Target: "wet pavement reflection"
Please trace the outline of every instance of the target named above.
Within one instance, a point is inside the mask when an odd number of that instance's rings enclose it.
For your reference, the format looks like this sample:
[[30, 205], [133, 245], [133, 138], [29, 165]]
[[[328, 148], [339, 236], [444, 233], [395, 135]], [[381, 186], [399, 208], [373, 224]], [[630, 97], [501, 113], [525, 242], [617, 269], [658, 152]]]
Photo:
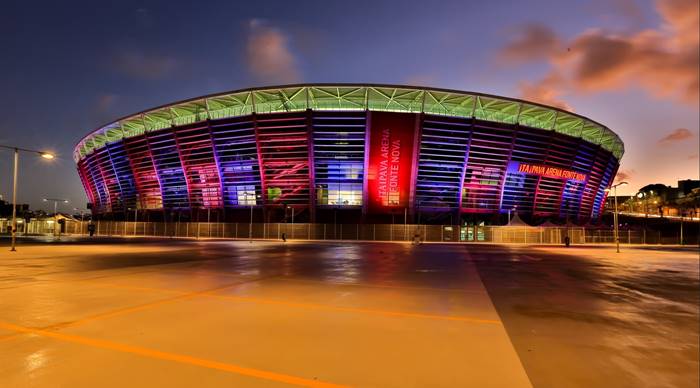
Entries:
[[[51, 386], [49, 378], [79, 386], [103, 378], [98, 372], [81, 380], [56, 366], [55, 356], [124, 362], [150, 384], [267, 386], [274, 383], [286, 384], [298, 377], [311, 386], [314, 381], [354, 386], [469, 386], [602, 387], [698, 387], [698, 325], [699, 283], [697, 250], [627, 249], [617, 256], [610, 248], [580, 247], [566, 248], [443, 244], [343, 243], [146, 240], [131, 241], [105, 239], [66, 241], [56, 244], [25, 241], [18, 255], [0, 252], [0, 355], [0, 386], [19, 386], [35, 375], [34, 386]], [[151, 374], [164, 360], [153, 349], [208, 361], [190, 362], [204, 368], [233, 371], [233, 364], [283, 375], [278, 379], [233, 372], [231, 377], [180, 370], [176, 382]], [[127, 344], [146, 348], [132, 352], [157, 361], [157, 365], [125, 362], [122, 355], [93, 355], [73, 347], [85, 338], [108, 342], [91, 344], [104, 351]], [[55, 341], [71, 343], [70, 347], [55, 347]], [[115, 387], [127, 381], [117, 378]]]

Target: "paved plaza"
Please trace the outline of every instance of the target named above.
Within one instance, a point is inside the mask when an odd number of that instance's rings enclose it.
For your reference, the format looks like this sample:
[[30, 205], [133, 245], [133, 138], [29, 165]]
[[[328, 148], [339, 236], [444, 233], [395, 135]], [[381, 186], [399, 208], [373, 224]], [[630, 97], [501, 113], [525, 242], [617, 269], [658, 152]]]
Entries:
[[322, 387], [698, 387], [698, 248], [626, 248], [618, 255], [609, 247], [552, 247], [520, 245], [272, 242], [123, 239], [80, 239], [58, 243], [25, 240], [13, 254], [5, 241], [0, 242], [0, 387], [209, 387], [224, 386], [247, 387], [299, 386]]

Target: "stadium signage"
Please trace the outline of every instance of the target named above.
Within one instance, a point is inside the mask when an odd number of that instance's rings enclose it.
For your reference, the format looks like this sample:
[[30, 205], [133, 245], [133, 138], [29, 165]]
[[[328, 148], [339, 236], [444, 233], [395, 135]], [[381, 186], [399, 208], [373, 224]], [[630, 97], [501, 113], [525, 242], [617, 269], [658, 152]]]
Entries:
[[370, 207], [376, 209], [384, 207], [407, 207], [409, 199], [415, 125], [415, 116], [388, 112], [372, 112], [370, 127], [370, 141], [368, 167], [368, 202]]
[[381, 131], [381, 151], [379, 165], [378, 195], [382, 198], [386, 206], [388, 203], [389, 193], [398, 193], [399, 189], [398, 184], [399, 180], [401, 151], [401, 139], [391, 139], [391, 129], [386, 128]]
[[522, 173], [560, 179], [579, 181], [586, 181], [587, 177], [586, 174], [581, 173], [571, 170], [550, 166], [525, 163], [520, 163], [517, 168], [517, 172]]

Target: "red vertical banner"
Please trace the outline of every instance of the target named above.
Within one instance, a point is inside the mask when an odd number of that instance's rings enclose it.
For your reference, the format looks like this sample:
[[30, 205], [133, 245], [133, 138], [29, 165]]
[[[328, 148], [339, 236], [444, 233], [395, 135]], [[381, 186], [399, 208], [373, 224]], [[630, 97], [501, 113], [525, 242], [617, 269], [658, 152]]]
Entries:
[[411, 175], [413, 167], [413, 156], [417, 115], [413, 114], [388, 112], [372, 112], [370, 124], [370, 139], [367, 178], [368, 202], [368, 211], [373, 212], [381, 212], [393, 208], [404, 208], [409, 206]]

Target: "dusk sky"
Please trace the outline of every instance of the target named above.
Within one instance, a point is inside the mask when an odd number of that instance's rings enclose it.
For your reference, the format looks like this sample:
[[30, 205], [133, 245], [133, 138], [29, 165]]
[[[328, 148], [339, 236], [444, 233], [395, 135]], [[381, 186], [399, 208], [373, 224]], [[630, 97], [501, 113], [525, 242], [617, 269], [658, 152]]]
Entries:
[[[608, 126], [622, 137], [626, 147], [619, 175], [631, 183], [619, 193], [630, 193], [649, 183], [676, 184], [677, 179], [698, 179], [699, 120], [698, 101], [698, 0], [499, 1], [477, 2], [461, 1], [291, 1], [237, 2], [119, 1], [99, 6], [98, 2], [30, 2], [5, 0], [0, 17], [0, 144], [56, 151], [59, 157], [51, 163], [28, 154], [21, 154], [19, 202], [48, 210], [41, 197], [69, 198], [72, 207], [84, 208], [87, 201], [72, 158], [73, 147], [88, 131], [122, 116], [186, 98], [248, 87], [306, 82], [384, 83], [442, 87], [528, 99], [567, 108]], [[0, 196], [11, 199], [12, 153], [0, 150]]]

